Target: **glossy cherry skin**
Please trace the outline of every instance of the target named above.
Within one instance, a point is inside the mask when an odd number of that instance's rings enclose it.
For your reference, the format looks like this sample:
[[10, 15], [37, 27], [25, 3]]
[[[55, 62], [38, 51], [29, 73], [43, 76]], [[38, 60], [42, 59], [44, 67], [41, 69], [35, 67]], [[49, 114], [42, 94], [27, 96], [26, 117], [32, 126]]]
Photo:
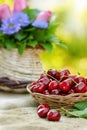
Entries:
[[55, 77], [57, 71], [54, 69], [49, 69], [47, 72], [47, 74], [53, 77]]
[[72, 78], [70, 79], [74, 80], [78, 77], [77, 76], [73, 74], [69, 74], [68, 77], [68, 78]]
[[33, 87], [32, 92], [41, 93], [43, 93], [44, 90], [45, 92], [46, 88], [46, 87], [43, 83], [39, 82], [38, 84], [31, 86]]
[[72, 80], [68, 78], [68, 79], [65, 80], [59, 83], [59, 87], [61, 91], [66, 93], [66, 92], [70, 91], [72, 84]]
[[50, 94], [55, 95], [59, 95], [60, 94], [60, 90], [56, 89], [53, 89], [50, 93]]
[[37, 108], [37, 112], [39, 109], [46, 108], [47, 108], [49, 112], [50, 108], [51, 107], [47, 104], [40, 104]]
[[77, 83], [82, 82], [86, 83], [86, 79], [84, 77], [78, 76], [74, 79]]
[[79, 82], [74, 88], [75, 93], [83, 93], [87, 91], [87, 85], [83, 82]]
[[58, 72], [57, 70], [56, 77], [57, 79], [62, 80], [67, 79], [67, 78], [70, 73], [71, 72], [67, 69], [64, 69]]
[[41, 79], [45, 77], [47, 77], [47, 75], [43, 73], [41, 74], [39, 79]]
[[37, 111], [38, 116], [42, 118], [46, 118], [47, 116], [48, 110], [49, 112], [48, 108], [42, 108]]
[[58, 82], [54, 80], [55, 81], [51, 81], [48, 86], [48, 88], [49, 92], [54, 89], [58, 89], [59, 87], [59, 83]]
[[49, 95], [50, 94], [48, 90], [44, 90], [46, 91], [43, 91], [44, 96], [45, 95]]
[[35, 81], [31, 83], [31, 86], [35, 85], [39, 82]]
[[48, 86], [49, 82], [50, 84], [50, 79], [46, 76], [44, 77], [40, 79], [39, 78], [39, 82], [43, 83], [45, 86]]
[[68, 93], [69, 94], [74, 94], [75, 93], [74, 89], [70, 89]]
[[47, 119], [50, 121], [59, 121], [61, 116], [60, 112], [54, 109], [51, 109], [47, 114]]
[[38, 84], [38, 82], [36, 81], [34, 82], [32, 82], [31, 85], [30, 89], [33, 93], [33, 90], [34, 86]]

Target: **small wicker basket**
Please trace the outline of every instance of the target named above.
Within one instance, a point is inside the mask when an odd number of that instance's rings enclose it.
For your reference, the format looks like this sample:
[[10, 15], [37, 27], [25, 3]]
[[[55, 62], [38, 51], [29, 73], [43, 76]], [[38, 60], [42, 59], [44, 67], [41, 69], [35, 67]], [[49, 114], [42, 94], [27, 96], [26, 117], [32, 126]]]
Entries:
[[73, 105], [78, 102], [82, 101], [87, 100], [87, 92], [85, 93], [80, 93], [70, 94], [65, 96], [59, 95], [46, 95], [39, 93], [32, 93], [30, 89], [30, 85], [28, 85], [27, 88], [28, 92], [30, 93], [37, 103], [42, 104], [47, 104], [52, 108], [58, 108], [63, 107], [67, 109], [73, 108], [72, 107]]

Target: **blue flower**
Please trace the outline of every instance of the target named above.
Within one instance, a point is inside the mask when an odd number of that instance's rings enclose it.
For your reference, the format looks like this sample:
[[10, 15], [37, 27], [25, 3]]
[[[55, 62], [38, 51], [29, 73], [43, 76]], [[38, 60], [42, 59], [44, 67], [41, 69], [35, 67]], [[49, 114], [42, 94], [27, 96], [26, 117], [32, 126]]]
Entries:
[[12, 17], [10, 18], [9, 18], [2, 20], [2, 24], [0, 29], [3, 33], [4, 34], [12, 34], [16, 33], [21, 29], [20, 24], [17, 23], [13, 17]]
[[48, 22], [40, 20], [36, 20], [32, 23], [32, 27], [33, 26], [37, 28], [39, 28], [46, 29], [48, 26]]
[[22, 12], [15, 12], [14, 11], [13, 16], [17, 22], [18, 24], [19, 22], [20, 26], [25, 27], [30, 24], [30, 21], [28, 15]]

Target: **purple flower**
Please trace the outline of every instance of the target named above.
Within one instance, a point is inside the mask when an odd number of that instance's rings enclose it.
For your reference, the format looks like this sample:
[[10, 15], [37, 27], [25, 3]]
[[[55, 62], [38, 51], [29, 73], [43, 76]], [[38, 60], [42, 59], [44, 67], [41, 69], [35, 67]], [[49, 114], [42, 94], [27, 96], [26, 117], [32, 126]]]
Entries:
[[11, 18], [9, 18], [2, 20], [2, 24], [0, 29], [3, 33], [4, 34], [12, 34], [16, 33], [21, 29], [20, 24], [17, 23], [13, 17]]
[[32, 23], [32, 27], [33, 26], [37, 28], [39, 28], [46, 29], [48, 26], [48, 22], [40, 20], [36, 20]]
[[28, 15], [22, 12], [15, 12], [14, 11], [13, 16], [18, 24], [20, 24], [20, 26], [25, 27], [28, 25], [29, 25], [30, 21]]

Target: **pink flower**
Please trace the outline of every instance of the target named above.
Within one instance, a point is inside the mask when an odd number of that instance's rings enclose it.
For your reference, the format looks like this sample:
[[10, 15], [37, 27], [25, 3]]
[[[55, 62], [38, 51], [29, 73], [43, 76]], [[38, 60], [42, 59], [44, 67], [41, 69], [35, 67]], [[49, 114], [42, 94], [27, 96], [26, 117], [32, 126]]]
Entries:
[[50, 17], [51, 19], [52, 13], [51, 11], [43, 11], [41, 12], [40, 12], [36, 18], [36, 20], [47, 21], [45, 22], [49, 21]]
[[0, 6], [0, 20], [7, 18], [13, 15], [12, 14], [12, 13], [8, 5], [6, 4], [4, 4]]
[[28, 7], [28, 1], [26, 0], [14, 0], [14, 11], [16, 12], [20, 12], [26, 8]]

